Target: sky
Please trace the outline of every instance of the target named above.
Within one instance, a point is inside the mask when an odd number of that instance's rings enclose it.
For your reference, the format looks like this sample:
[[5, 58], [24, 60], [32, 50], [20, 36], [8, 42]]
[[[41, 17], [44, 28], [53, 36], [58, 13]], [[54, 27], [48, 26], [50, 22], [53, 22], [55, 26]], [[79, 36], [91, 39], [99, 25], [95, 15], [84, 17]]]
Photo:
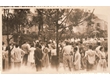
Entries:
[[104, 20], [108, 22], [108, 17], [110, 14], [110, 7], [108, 7], [104, 6], [106, 7], [99, 6], [101, 7], [97, 6], [91, 7], [93, 6], [90, 7], [86, 6], [88, 7], [83, 6], [85, 7], [81, 6], [83, 7], [77, 7], [75, 8], [80, 8], [89, 10], [93, 11], [91, 10], [95, 9], [94, 12], [94, 14], [98, 16], [99, 18]]
[[[110, 7], [105, 7], [107, 6], [103, 7], [105, 6], [101, 7], [103, 6], [79, 6], [75, 7], [74, 5], [74, 8], [79, 8], [92, 11], [94, 9], [95, 9], [94, 12], [94, 14], [98, 16], [99, 18], [104, 20], [107, 21], [108, 21], [108, 18], [107, 17], [110, 13]], [[32, 13], [34, 10], [35, 9], [31, 9]]]
[[[110, 16], [109, 18], [110, 14], [110, 7], [75, 7], [78, 8], [86, 10], [90, 10], [92, 13], [93, 9], [95, 9], [94, 12], [95, 15], [99, 17], [97, 18], [99, 18], [107, 22], [109, 22]], [[76, 32], [79, 31], [80, 28], [77, 27], [76, 29], [76, 27], [73, 29], [75, 33]]]

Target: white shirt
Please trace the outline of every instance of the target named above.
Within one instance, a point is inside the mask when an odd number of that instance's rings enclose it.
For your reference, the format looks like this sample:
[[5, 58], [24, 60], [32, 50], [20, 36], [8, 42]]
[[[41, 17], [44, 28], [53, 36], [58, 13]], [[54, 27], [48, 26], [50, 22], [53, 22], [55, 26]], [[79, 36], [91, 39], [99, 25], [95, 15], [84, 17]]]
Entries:
[[100, 51], [100, 47], [102, 46], [98, 46], [96, 49], [96, 52], [99, 56]]
[[100, 51], [99, 54], [100, 54], [100, 58], [106, 58], [106, 56], [105, 52]]
[[51, 56], [56, 56], [57, 55], [56, 50], [57, 49], [52, 49], [51, 52]]
[[64, 47], [63, 50], [63, 54], [71, 54], [72, 50], [72, 46], [70, 45], [68, 45]]
[[85, 52], [85, 57], [87, 57], [89, 63], [94, 64], [95, 60], [95, 53], [96, 55], [95, 51], [94, 51], [90, 49], [89, 50]]
[[12, 53], [10, 54], [13, 56], [14, 60], [14, 62], [21, 62], [22, 53], [23, 55], [25, 53], [22, 49], [18, 48], [14, 48]]

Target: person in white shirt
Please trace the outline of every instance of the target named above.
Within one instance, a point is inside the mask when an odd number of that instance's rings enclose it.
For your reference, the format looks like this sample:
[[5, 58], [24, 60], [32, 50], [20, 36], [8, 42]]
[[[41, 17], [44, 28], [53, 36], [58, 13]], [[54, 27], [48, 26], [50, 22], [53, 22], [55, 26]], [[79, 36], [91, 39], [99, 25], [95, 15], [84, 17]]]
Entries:
[[96, 52], [92, 50], [92, 45], [89, 45], [89, 49], [85, 52], [85, 57], [87, 60], [87, 71], [92, 70], [93, 70], [95, 62], [95, 58]]
[[72, 61], [73, 53], [73, 49], [69, 42], [66, 42], [66, 45], [63, 49], [63, 65], [65, 70], [67, 65], [68, 65], [70, 71], [71, 71], [72, 65], [72, 63], [73, 59]]
[[104, 47], [100, 47], [100, 53], [99, 51], [100, 56], [99, 65], [101, 70], [104, 71], [106, 70], [107, 64], [106, 57], [106, 53], [104, 51]]
[[99, 42], [97, 42], [96, 53], [98, 56], [96, 58], [96, 64], [98, 64], [99, 60], [100, 53], [101, 43]]
[[50, 56], [51, 62], [51, 66], [52, 68], [56, 68], [58, 71], [58, 59], [56, 50], [56, 46], [54, 45], [52, 45], [51, 54], [51, 58]]
[[12, 54], [11, 55], [14, 61], [14, 67], [16, 68], [20, 68], [22, 59], [22, 55], [26, 53], [21, 49], [20, 50], [19, 45], [16, 44], [14, 49], [13, 50]]
[[48, 52], [49, 54], [49, 49], [48, 44], [46, 44], [43, 49], [42, 51], [43, 53], [42, 63], [43, 67], [44, 67], [48, 68], [49, 66], [49, 57]]
[[81, 56], [79, 52], [77, 47], [75, 47], [74, 50], [74, 58], [73, 56], [74, 62], [74, 69], [76, 70], [80, 70], [81, 68]]
[[25, 53], [23, 57], [23, 64], [26, 66], [28, 62], [28, 58], [30, 46], [27, 42], [24, 42], [24, 43], [21, 47], [24, 52], [25, 50]]
[[34, 46], [34, 44], [31, 44], [31, 46], [29, 50], [28, 61], [33, 68], [34, 64], [34, 60], [35, 62], [34, 57], [34, 52], [36, 49]]

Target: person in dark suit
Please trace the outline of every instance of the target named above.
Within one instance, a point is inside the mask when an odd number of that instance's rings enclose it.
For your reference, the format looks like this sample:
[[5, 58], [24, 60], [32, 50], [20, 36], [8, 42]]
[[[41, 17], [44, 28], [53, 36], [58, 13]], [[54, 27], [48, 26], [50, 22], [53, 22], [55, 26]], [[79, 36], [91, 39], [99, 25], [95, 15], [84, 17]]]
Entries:
[[36, 49], [34, 53], [35, 63], [36, 67], [36, 71], [38, 71], [42, 70], [42, 60], [43, 54], [42, 53], [41, 46], [38, 44], [36, 44]]

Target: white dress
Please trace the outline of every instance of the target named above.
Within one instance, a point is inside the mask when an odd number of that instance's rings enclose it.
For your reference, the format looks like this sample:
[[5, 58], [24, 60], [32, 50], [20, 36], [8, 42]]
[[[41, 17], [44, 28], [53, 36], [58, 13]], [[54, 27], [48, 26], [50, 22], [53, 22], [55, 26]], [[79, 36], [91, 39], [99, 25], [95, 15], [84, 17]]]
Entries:
[[80, 70], [81, 68], [81, 56], [79, 52], [77, 51], [75, 55], [75, 60], [74, 65], [76, 66], [74, 66], [76, 70]]
[[36, 48], [32, 47], [31, 46], [30, 51], [28, 58], [28, 62], [33, 63], [34, 63], [34, 52]]
[[100, 50], [100, 57], [99, 64], [99, 68], [106, 68], [107, 66], [106, 60], [106, 56], [105, 52], [101, 52]]

